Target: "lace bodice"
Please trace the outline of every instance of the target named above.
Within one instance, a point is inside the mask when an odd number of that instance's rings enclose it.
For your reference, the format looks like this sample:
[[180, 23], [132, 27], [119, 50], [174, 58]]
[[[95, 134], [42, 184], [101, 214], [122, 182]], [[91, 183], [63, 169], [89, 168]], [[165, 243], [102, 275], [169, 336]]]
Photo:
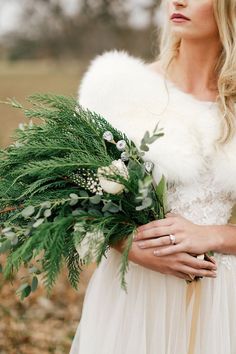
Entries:
[[[167, 195], [167, 204], [168, 208], [171, 212], [178, 213], [197, 224], [220, 225], [226, 224], [230, 218], [235, 201], [235, 200], [231, 195], [231, 193], [220, 190], [214, 183], [211, 174], [209, 173], [201, 177], [201, 180], [190, 183], [192, 184], [174, 183], [168, 184]], [[232, 266], [232, 262], [235, 257], [234, 255], [215, 253], [214, 256], [218, 262], [230, 270]]]
[[232, 198], [231, 193], [220, 190], [213, 183], [210, 175], [202, 177], [201, 181], [193, 182], [188, 184], [174, 183], [168, 184], [167, 195], [168, 209], [174, 212], [184, 216], [193, 222], [199, 224], [226, 224], [231, 216], [232, 209], [234, 205], [234, 198]]

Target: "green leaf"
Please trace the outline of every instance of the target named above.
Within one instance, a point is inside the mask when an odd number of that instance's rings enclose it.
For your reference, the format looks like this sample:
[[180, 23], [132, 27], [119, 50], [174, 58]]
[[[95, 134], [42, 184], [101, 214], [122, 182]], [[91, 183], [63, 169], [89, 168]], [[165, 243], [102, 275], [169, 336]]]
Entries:
[[69, 203], [70, 206], [73, 206], [77, 204], [79, 199], [71, 199]]
[[1, 244], [0, 249], [0, 254], [6, 253], [6, 251], [8, 251], [11, 247], [11, 241], [10, 239], [5, 241]]
[[106, 211], [113, 213], [115, 213], [119, 211], [120, 209], [121, 208], [112, 202], [110, 201], [106, 203], [102, 209], [102, 212], [108, 212]]
[[87, 214], [87, 212], [82, 209], [76, 209], [72, 211], [72, 215], [75, 216], [86, 216]]
[[73, 200], [78, 200], [79, 198], [79, 196], [77, 194], [73, 193], [72, 193], [68, 196]]
[[24, 289], [21, 293], [21, 300], [24, 300], [24, 298], [29, 296], [31, 292], [31, 286], [29, 285], [25, 288]]
[[89, 198], [89, 199], [92, 204], [99, 204], [101, 201], [101, 195], [97, 195], [99, 194], [96, 195]]
[[31, 291], [33, 292], [37, 289], [38, 285], [38, 279], [35, 275], [32, 280], [31, 287]]
[[150, 134], [149, 131], [146, 131], [142, 139], [142, 144], [144, 141], [144, 143], [150, 138]]
[[95, 209], [90, 209], [88, 212], [89, 215], [97, 217], [102, 217], [103, 215], [99, 210]]
[[23, 209], [21, 213], [24, 218], [27, 218], [34, 214], [35, 210], [36, 209], [32, 206], [30, 206], [26, 207], [25, 209]]
[[120, 207], [114, 204], [110, 205], [107, 211], [112, 212], [110, 213], [115, 213], [119, 212], [120, 208]]
[[89, 198], [89, 194], [85, 191], [84, 190], [80, 190], [79, 192], [79, 196], [85, 198]]
[[166, 203], [167, 205], [166, 196], [166, 190], [167, 188], [166, 184], [166, 180], [164, 176], [165, 175], [163, 175], [160, 181], [156, 187], [156, 194], [159, 200], [159, 202], [160, 200], [163, 206], [165, 210], [167, 206]]
[[24, 283], [20, 285], [20, 286], [16, 291], [16, 293], [20, 293], [21, 292], [30, 285], [28, 283]]
[[142, 144], [140, 147], [140, 151], [141, 150], [146, 152], [149, 151], [149, 147], [146, 145]]

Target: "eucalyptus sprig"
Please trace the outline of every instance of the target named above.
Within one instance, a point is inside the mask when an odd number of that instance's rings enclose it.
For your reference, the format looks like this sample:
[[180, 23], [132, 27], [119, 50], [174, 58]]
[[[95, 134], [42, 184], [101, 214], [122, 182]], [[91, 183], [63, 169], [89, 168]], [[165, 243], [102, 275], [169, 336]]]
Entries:
[[157, 185], [152, 176], [153, 162], [145, 160], [145, 152], [149, 150], [149, 146], [163, 135], [162, 129], [155, 127], [152, 133], [146, 132], [139, 148], [124, 134], [116, 129], [102, 116], [81, 106], [75, 98], [49, 94], [36, 94], [29, 97], [30, 109], [15, 100], [8, 100], [7, 104], [23, 111], [29, 122], [20, 125], [14, 134], [14, 142], [5, 149], [0, 150], [0, 254], [7, 254], [6, 264], [0, 269], [5, 277], [11, 279], [23, 265], [29, 274], [22, 278], [23, 282], [16, 292], [23, 299], [37, 289], [38, 284], [42, 281], [49, 295], [65, 262], [68, 270], [68, 278], [72, 286], [77, 290], [82, 268], [92, 262], [100, 263], [111, 247], [121, 240], [126, 242], [121, 258], [120, 276], [122, 288], [127, 291], [125, 275], [128, 270], [128, 256], [132, 241], [132, 236], [138, 226], [164, 216], [165, 184], [164, 178]]

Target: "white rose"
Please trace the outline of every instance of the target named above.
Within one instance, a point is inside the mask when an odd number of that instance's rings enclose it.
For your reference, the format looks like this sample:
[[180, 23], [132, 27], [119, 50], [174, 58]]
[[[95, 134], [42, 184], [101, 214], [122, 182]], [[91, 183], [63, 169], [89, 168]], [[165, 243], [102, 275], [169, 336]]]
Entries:
[[98, 173], [99, 181], [101, 186], [104, 191], [110, 194], [117, 194], [122, 192], [125, 187], [124, 186], [124, 185], [118, 182], [112, 181], [106, 178], [105, 175], [109, 175], [114, 176], [119, 175], [125, 178], [126, 180], [129, 177], [127, 168], [123, 161], [120, 159], [112, 162], [111, 166], [98, 168], [97, 175]]

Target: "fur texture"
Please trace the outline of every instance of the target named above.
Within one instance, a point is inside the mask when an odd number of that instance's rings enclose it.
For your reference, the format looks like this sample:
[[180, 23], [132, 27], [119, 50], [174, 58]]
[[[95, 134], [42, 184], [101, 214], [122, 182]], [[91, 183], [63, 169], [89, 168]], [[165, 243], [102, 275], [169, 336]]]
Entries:
[[150, 150], [146, 155], [146, 159], [152, 160], [155, 164], [154, 175], [158, 180], [163, 172], [170, 182], [192, 183], [201, 179], [206, 173], [211, 174], [214, 181], [220, 189], [236, 193], [236, 136], [231, 143], [219, 149], [215, 146], [214, 142], [220, 132], [220, 116], [216, 103], [204, 102], [195, 98], [190, 94], [184, 92], [162, 76], [149, 67], [145, 61], [129, 54], [125, 51], [111, 50], [95, 57], [90, 63], [80, 83], [78, 93], [78, 100], [81, 105], [103, 116], [118, 129], [122, 131], [138, 145], [146, 130], [152, 131], [159, 120], [159, 126], [164, 128], [164, 136], [151, 145]]

